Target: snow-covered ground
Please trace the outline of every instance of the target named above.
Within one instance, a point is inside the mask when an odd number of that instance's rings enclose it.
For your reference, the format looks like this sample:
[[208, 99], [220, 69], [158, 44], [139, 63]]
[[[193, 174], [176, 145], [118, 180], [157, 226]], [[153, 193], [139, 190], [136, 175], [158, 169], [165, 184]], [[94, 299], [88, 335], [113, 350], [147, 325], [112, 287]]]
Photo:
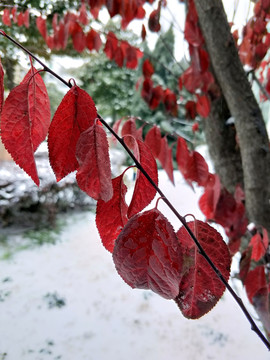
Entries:
[[[110, 254], [101, 245], [94, 221], [94, 215], [90, 213], [72, 214], [60, 236], [57, 245], [45, 245], [16, 253], [10, 260], [0, 260], [0, 360], [116, 360], [166, 360], [170, 359], [193, 360], [252, 360], [256, 359], [265, 360], [270, 358], [268, 351], [255, 334], [251, 330], [248, 322], [229, 294], [225, 295], [211, 312], [199, 320], [188, 320], [183, 317], [174, 302], [166, 300], [151, 292], [130, 289], [117, 274]], [[175, 189], [162, 172], [160, 186], [182, 215], [192, 213], [199, 218], [203, 217], [197, 207], [198, 196], [178, 176]], [[177, 230], [179, 226], [178, 222], [160, 201], [158, 206], [169, 218]]]

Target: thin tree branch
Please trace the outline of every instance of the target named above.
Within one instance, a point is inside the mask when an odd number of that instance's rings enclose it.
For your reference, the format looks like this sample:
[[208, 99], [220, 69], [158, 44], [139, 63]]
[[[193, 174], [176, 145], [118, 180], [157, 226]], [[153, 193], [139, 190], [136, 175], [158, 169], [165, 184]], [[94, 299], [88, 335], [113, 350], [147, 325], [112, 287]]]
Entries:
[[268, 92], [267, 92], [265, 88], [261, 83], [255, 74], [254, 70], [251, 71], [252, 80], [254, 80], [258, 86], [260, 90], [267, 99], [270, 100], [270, 96]]
[[[123, 139], [117, 135], [110, 125], [98, 114], [97, 116], [102, 123], [118, 141], [126, 151], [133, 160], [135, 162], [136, 166], [143, 174], [159, 194], [167, 205], [180, 221], [198, 248], [200, 253], [205, 259], [221, 281], [233, 297], [239, 306], [251, 325], [251, 329], [256, 333], [270, 351], [270, 344], [258, 327], [251, 316], [240, 298], [226, 280], [217, 268], [205, 251], [196, 237], [187, 224], [185, 217], [181, 216], [175, 208], [157, 185], [139, 162], [125, 143]], [[71, 82], [67, 82], [60, 76], [53, 71], [48, 67], [39, 59], [28, 50], [4, 32], [5, 31], [0, 30], [0, 35], [5, 37], [13, 43], [24, 51], [40, 64], [44, 69], [63, 83], [68, 87], [71, 88], [72, 86]]]

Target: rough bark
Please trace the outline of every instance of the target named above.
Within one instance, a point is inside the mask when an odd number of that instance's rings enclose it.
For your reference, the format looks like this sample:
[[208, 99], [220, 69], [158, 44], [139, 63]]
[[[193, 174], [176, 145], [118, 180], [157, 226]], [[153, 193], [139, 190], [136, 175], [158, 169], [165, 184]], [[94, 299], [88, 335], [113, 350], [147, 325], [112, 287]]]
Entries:
[[225, 124], [231, 115], [226, 102], [222, 94], [221, 96], [211, 101], [211, 111], [209, 117], [204, 122], [204, 131], [206, 139], [208, 145], [209, 153], [214, 165], [215, 171], [220, 176], [221, 182], [231, 193], [234, 193], [236, 184], [240, 184], [243, 188], [243, 174], [240, 151], [238, 144], [236, 142], [236, 133], [234, 124]]
[[250, 220], [265, 227], [270, 231], [270, 159], [269, 142], [264, 121], [261, 112], [239, 58], [238, 54], [229, 26], [221, 0], [194, 0], [198, 14], [200, 24], [214, 71], [227, 103], [230, 111], [235, 120], [235, 125], [241, 154], [244, 179], [244, 184], [246, 200], [246, 208]]

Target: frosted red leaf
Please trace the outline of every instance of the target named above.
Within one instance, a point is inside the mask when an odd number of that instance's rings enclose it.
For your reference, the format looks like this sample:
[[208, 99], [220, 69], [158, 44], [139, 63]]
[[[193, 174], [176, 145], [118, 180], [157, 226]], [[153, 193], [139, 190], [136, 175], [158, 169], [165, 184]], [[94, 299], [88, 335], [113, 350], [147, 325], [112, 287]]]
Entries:
[[125, 201], [125, 195], [127, 191], [127, 188], [123, 181], [124, 173], [119, 176], [113, 179], [112, 180], [113, 192], [113, 196], [110, 200], [106, 202], [102, 200], [98, 200], [97, 204], [96, 213], [96, 223], [99, 234], [103, 244], [106, 249], [111, 252], [113, 251], [115, 241], [118, 236], [127, 222], [128, 221], [127, 214], [128, 207]]
[[[183, 254], [184, 264], [187, 264], [180, 283], [180, 290], [179, 295], [174, 299], [185, 317], [193, 319], [199, 318], [207, 313], [214, 307], [225, 291], [225, 286], [218, 277], [202, 255], [200, 254], [196, 245], [184, 227], [181, 227], [177, 233]], [[193, 233], [194, 233], [204, 250], [227, 282], [230, 274], [231, 257], [227, 246], [218, 232], [208, 224], [198, 220], [187, 223]]]
[[79, 165], [79, 167], [76, 176], [77, 183], [81, 190], [85, 191], [88, 195], [96, 200], [102, 199], [106, 202], [112, 198], [113, 194], [109, 153], [109, 150], [106, 132], [104, 131], [103, 127], [95, 123], [81, 134], [78, 140], [76, 148], [76, 155]]
[[39, 145], [45, 138], [47, 134], [50, 122], [50, 106], [49, 99], [45, 85], [40, 75], [36, 73], [36, 69], [32, 68], [26, 75], [20, 85], [14, 88], [10, 93], [4, 104], [1, 117], [1, 135], [3, 144], [14, 160], [33, 180], [39, 186], [39, 181], [34, 157], [34, 153]]
[[166, 218], [157, 209], [153, 209], [140, 214], [134, 215], [128, 222], [116, 240], [113, 255], [113, 260], [119, 274], [127, 284], [133, 288], [150, 289], [166, 299], [173, 299], [179, 294], [179, 284], [181, 277], [183, 259], [182, 258], [181, 248], [173, 228]]
[[49, 155], [50, 162], [58, 182], [59, 181], [71, 172], [77, 169], [78, 163], [75, 154], [77, 141], [78, 141], [80, 134], [93, 125], [95, 118], [97, 117], [97, 113], [94, 102], [87, 92], [74, 85], [68, 92], [62, 100], [55, 113], [50, 126], [48, 139]]
[[[144, 209], [154, 199], [156, 192], [155, 188], [152, 186], [140, 170], [137, 170], [137, 173], [135, 185], [131, 201], [128, 210], [128, 217], [130, 217]], [[152, 179], [157, 186], [158, 184], [158, 175], [156, 162], [151, 152], [147, 146], [141, 141], [137, 139], [130, 135], [123, 136], [125, 142], [133, 152], [135, 157]]]

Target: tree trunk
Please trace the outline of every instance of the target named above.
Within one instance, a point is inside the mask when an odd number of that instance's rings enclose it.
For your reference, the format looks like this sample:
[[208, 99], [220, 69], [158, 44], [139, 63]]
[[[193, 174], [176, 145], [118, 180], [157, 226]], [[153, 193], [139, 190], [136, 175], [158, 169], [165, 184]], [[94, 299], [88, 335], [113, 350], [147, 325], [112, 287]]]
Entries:
[[244, 179], [244, 185], [246, 200], [246, 209], [250, 221], [265, 226], [270, 233], [270, 157], [269, 142], [264, 121], [261, 112], [239, 58], [237, 50], [235, 45], [221, 0], [194, 0], [198, 14], [200, 25], [205, 39], [206, 45], [211, 61], [212, 66], [229, 108], [230, 112], [234, 118], [238, 142], [241, 154]]
[[236, 142], [236, 133], [234, 124], [226, 124], [231, 115], [223, 95], [211, 101], [211, 110], [208, 118], [204, 122], [204, 130], [206, 141], [208, 145], [209, 153], [214, 165], [215, 171], [220, 177], [221, 182], [232, 194], [234, 193], [236, 184], [240, 184], [243, 188], [243, 173], [240, 150], [238, 145]]

